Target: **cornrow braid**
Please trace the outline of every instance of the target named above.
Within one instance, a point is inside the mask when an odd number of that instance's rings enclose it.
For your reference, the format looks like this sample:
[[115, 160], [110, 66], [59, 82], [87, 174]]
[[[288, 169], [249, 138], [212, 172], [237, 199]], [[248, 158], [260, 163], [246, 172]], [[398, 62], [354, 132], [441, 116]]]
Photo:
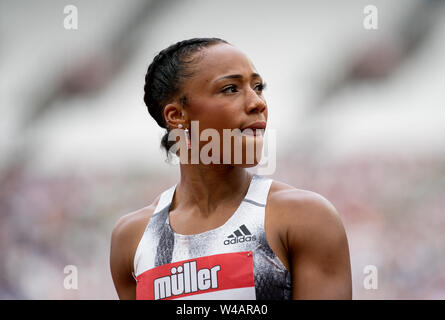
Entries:
[[200, 50], [211, 45], [228, 42], [222, 39], [216, 38], [193, 38], [178, 42], [160, 51], [154, 58], [149, 66], [145, 76], [144, 95], [144, 102], [147, 107], [148, 111], [160, 127], [167, 129], [167, 131], [161, 141], [161, 148], [165, 148], [168, 157], [170, 148], [176, 141], [168, 141], [168, 127], [163, 116], [164, 107], [168, 102], [179, 94], [184, 80], [192, 75], [190, 66], [193, 61], [190, 57]]

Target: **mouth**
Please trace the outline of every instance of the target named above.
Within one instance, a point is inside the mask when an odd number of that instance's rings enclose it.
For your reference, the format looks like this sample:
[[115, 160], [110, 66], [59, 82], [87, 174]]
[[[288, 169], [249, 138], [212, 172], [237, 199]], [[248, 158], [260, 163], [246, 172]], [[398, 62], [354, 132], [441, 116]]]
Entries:
[[263, 136], [265, 131], [266, 126], [266, 122], [264, 121], [258, 121], [253, 123], [252, 123], [245, 127], [241, 129], [242, 135], [249, 136]]
[[241, 133], [242, 135], [247, 136], [264, 136], [265, 129], [253, 129], [247, 128], [241, 131]]

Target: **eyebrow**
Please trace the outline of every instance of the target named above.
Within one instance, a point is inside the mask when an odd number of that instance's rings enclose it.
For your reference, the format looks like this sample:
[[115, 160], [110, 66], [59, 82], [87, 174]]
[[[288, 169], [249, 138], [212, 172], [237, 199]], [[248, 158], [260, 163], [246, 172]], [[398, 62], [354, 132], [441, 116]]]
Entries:
[[[216, 82], [225, 79], [242, 79], [243, 77], [242, 75], [238, 74], [232, 74], [234, 75], [229, 75], [223, 76], [219, 78], [218, 78], [213, 82]], [[252, 73], [251, 76], [253, 78], [257, 78], [262, 77], [257, 73]]]

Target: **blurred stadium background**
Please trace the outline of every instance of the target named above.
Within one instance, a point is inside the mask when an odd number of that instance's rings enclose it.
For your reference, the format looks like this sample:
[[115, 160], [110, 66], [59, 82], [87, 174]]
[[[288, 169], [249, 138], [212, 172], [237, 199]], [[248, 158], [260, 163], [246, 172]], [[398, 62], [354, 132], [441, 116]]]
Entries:
[[[270, 112], [268, 127], [277, 130], [277, 169], [271, 178], [322, 194], [336, 206], [344, 222], [349, 239], [353, 277], [353, 299], [445, 299], [444, 247], [445, 243], [445, 75], [445, 1], [419, 0], [327, 1], [208, 1], [202, 0], [170, 1], [115, 0], [27, 1], [0, 1], [0, 299], [117, 299], [109, 270], [109, 244], [112, 227], [119, 217], [148, 204], [161, 192], [178, 180], [178, 165], [167, 163], [158, 143], [163, 132], [148, 115], [142, 99], [144, 78], [147, 66], [158, 51], [175, 42], [190, 37], [213, 36], [224, 38], [247, 53], [268, 84], [266, 95]], [[370, 3], [378, 8], [378, 30], [365, 30], [363, 8]], [[78, 30], [64, 30], [64, 6], [72, 4], [78, 8]], [[63, 285], [65, 265], [75, 265], [78, 269], [78, 290], [66, 290]], [[367, 290], [363, 284], [367, 264], [378, 267], [378, 290]]]

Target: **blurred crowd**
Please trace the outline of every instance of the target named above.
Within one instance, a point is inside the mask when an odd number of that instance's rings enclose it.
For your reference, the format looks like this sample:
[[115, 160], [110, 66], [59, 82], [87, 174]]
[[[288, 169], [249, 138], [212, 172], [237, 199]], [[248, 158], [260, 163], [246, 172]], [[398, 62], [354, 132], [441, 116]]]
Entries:
[[[334, 163], [329, 162], [321, 164], [311, 165], [311, 161], [300, 161], [286, 165], [279, 170], [286, 173], [276, 177], [297, 187], [317, 192], [331, 201], [337, 209], [344, 223], [349, 240], [353, 277], [354, 299], [445, 299], [445, 275], [442, 270], [445, 263], [443, 252], [445, 244], [445, 217], [443, 213], [445, 209], [445, 157], [412, 157], [397, 155], [388, 156], [369, 154], [345, 161]], [[378, 290], [366, 289], [364, 283], [367, 273], [364, 268], [368, 265], [375, 265], [378, 271]]]
[[[266, 96], [270, 111], [269, 127], [277, 130], [277, 164], [272, 178], [298, 188], [314, 191], [328, 199], [337, 209], [344, 223], [349, 240], [353, 279], [353, 299], [445, 299], [444, 247], [445, 243], [445, 158], [443, 140], [445, 125], [443, 78], [445, 46], [445, 0], [376, 0], [372, 2], [379, 11], [379, 29], [372, 31], [363, 29], [363, 6], [370, 4], [365, 0], [319, 1], [230, 1], [225, 7], [233, 7], [229, 24], [216, 13], [212, 1], [196, 0], [191, 2], [155, 0], [124, 1], [72, 0], [79, 12], [79, 29], [74, 31], [63, 28], [64, 2], [0, 1], [0, 109], [2, 113], [0, 120], [0, 299], [117, 299], [109, 268], [110, 232], [119, 217], [147, 205], [164, 190], [178, 181], [178, 165], [162, 163], [163, 153], [158, 149], [161, 133], [143, 105], [143, 81], [148, 64], [158, 51], [176, 41], [192, 37], [213, 36], [224, 38], [247, 53], [268, 81]], [[66, 265], [77, 269], [78, 289], [67, 289], [64, 285]], [[377, 289], [369, 289], [364, 284], [367, 266], [375, 266], [378, 272]]]
[[[299, 188], [317, 192], [333, 203], [343, 220], [349, 240], [353, 277], [354, 299], [430, 299], [445, 298], [445, 275], [442, 271], [445, 260], [442, 250], [445, 244], [445, 215], [445, 158], [411, 158], [398, 156], [390, 157], [370, 154], [345, 161], [323, 163], [309, 158], [291, 158], [280, 161], [276, 173], [271, 177]], [[149, 204], [161, 192], [177, 181], [173, 177], [141, 172], [134, 174], [110, 172], [68, 172], [49, 177], [29, 174], [25, 163], [16, 163], [3, 172], [0, 179], [0, 249], [2, 253], [0, 276], [0, 298], [39, 299], [81, 298], [92, 299], [112, 299], [116, 297], [109, 273], [108, 261], [110, 236], [113, 225], [120, 216]], [[78, 269], [79, 285], [77, 290], [66, 290], [63, 285], [65, 265], [75, 265]], [[363, 268], [368, 265], [375, 265], [378, 271], [378, 290], [366, 289], [363, 283], [366, 275]], [[180, 169], [176, 166], [172, 166], [172, 173]]]

